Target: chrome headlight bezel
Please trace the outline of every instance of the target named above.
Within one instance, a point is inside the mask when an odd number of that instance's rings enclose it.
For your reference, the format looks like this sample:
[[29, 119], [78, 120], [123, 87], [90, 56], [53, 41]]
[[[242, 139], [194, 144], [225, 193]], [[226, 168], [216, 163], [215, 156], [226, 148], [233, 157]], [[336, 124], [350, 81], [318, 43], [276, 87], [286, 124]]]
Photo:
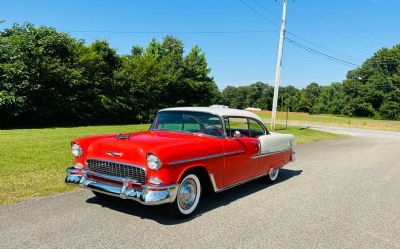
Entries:
[[147, 164], [148, 168], [149, 168], [156, 171], [161, 168], [162, 164], [161, 161], [155, 154], [149, 153], [146, 158], [147, 162]]
[[81, 157], [83, 153], [83, 151], [81, 147], [77, 144], [76, 143], [72, 143], [71, 148], [71, 152], [74, 157]]

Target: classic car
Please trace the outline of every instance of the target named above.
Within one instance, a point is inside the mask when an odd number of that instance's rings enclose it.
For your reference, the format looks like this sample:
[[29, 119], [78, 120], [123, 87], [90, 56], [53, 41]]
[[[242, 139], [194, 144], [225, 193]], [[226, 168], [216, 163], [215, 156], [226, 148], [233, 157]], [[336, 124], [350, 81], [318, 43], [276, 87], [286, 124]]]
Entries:
[[272, 133], [267, 130], [259, 116], [254, 113], [242, 110], [224, 108], [202, 107], [180, 107], [159, 110], [148, 131], [120, 134], [115, 134], [80, 138], [72, 141], [71, 147], [74, 158], [74, 166], [67, 169], [66, 183], [73, 184], [92, 190], [95, 195], [101, 198], [107, 198], [111, 196], [133, 200], [145, 205], [156, 205], [165, 204], [169, 212], [174, 216], [185, 217], [192, 215], [198, 207], [201, 196], [205, 189], [209, 188], [215, 192], [219, 192], [257, 178], [264, 177], [269, 183], [277, 180], [280, 168], [295, 159], [294, 140], [294, 135]]

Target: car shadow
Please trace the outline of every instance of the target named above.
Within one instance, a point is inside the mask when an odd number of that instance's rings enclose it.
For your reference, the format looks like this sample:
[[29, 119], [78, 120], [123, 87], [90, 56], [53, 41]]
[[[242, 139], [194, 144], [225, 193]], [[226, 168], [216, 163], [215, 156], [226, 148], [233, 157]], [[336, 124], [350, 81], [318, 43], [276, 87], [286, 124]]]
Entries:
[[247, 183], [219, 193], [208, 193], [204, 195], [198, 208], [196, 214], [186, 219], [176, 219], [168, 216], [168, 215], [165, 211], [165, 205], [155, 206], [145, 206], [133, 201], [116, 198], [112, 198], [105, 200], [98, 197], [94, 196], [86, 200], [87, 203], [98, 205], [131, 215], [139, 217], [142, 219], [150, 219], [164, 225], [171, 225], [178, 224], [190, 221], [203, 214], [217, 208], [228, 205], [237, 200], [247, 196], [266, 189], [271, 186], [281, 183], [301, 174], [302, 170], [281, 169], [280, 171], [278, 180], [272, 184], [266, 184], [264, 179], [255, 180]]

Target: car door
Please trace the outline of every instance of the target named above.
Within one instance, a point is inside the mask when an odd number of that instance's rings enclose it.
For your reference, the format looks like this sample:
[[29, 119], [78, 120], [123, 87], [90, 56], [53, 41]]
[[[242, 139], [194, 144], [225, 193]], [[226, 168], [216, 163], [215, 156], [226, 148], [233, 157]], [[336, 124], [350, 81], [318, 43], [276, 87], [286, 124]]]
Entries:
[[[225, 163], [224, 182], [224, 186], [228, 186], [251, 178], [257, 174], [258, 170], [258, 161], [255, 157], [259, 152], [259, 142], [257, 138], [252, 138], [250, 135], [248, 119], [243, 117], [231, 117], [225, 118], [225, 122], [227, 134], [227, 137], [224, 141]], [[239, 132], [240, 134], [235, 136], [235, 132]]]

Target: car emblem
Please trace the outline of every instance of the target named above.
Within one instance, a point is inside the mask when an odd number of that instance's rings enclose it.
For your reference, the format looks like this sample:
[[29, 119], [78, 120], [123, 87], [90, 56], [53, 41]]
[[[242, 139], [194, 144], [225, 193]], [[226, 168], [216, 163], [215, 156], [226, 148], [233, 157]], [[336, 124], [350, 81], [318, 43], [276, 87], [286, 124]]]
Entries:
[[120, 157], [124, 154], [120, 152], [116, 152], [108, 151], [104, 153], [107, 155], [112, 156], [116, 156]]

